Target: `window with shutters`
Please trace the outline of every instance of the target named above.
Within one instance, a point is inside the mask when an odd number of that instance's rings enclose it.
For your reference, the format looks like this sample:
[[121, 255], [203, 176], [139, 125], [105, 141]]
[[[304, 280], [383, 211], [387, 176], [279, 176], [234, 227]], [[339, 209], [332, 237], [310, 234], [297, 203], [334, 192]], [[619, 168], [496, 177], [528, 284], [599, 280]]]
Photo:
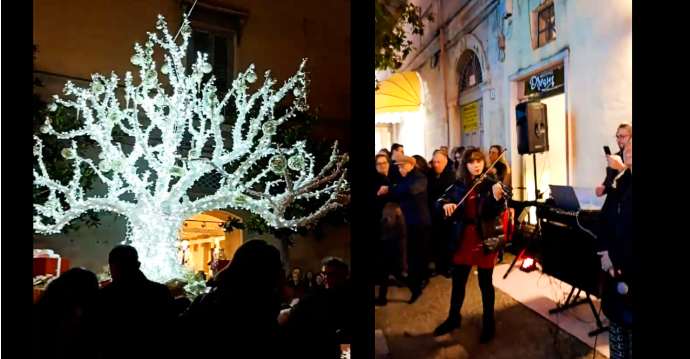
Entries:
[[[200, 2], [196, 5], [190, 16], [192, 34], [187, 51], [187, 66], [191, 66], [196, 60], [197, 52], [207, 53], [209, 62], [213, 67], [213, 71], [205, 76], [204, 81], [213, 75], [216, 79], [215, 83], [218, 90], [219, 96], [223, 96], [230, 87], [236, 72], [237, 47], [240, 42], [242, 29], [249, 15], [245, 12], [226, 7], [221, 7]], [[188, 12], [193, 2], [184, 0], [182, 4], [184, 12]]]
[[232, 34], [218, 34], [207, 30], [199, 29], [193, 29], [187, 55], [187, 63], [189, 67], [196, 61], [197, 53], [207, 53], [209, 62], [213, 67], [213, 72], [204, 76], [204, 82], [213, 75], [217, 79], [215, 83], [220, 93], [225, 94], [231, 85], [231, 81], [235, 74], [234, 61], [234, 38]]
[[[238, 50], [241, 41], [243, 28], [248, 18], [248, 13], [226, 6], [220, 6], [200, 1], [196, 2], [192, 0], [182, 0], [181, 4], [183, 13], [189, 13], [190, 8], [194, 6], [189, 19], [191, 23], [192, 32], [187, 50], [186, 63], [189, 68], [196, 60], [198, 52], [207, 53], [209, 62], [213, 68], [212, 72], [204, 76], [203, 81], [207, 81], [211, 76], [215, 76], [218, 98], [222, 99], [228, 91], [237, 72]], [[192, 199], [215, 192], [219, 188], [222, 177], [217, 171], [205, 175], [194, 184], [190, 191], [190, 195]], [[224, 109], [224, 115], [227, 121], [221, 125], [221, 130], [225, 135], [230, 132], [235, 112], [232, 100]], [[190, 148], [190, 138], [188, 132], [180, 145], [180, 149], [183, 153]], [[210, 141], [202, 148], [202, 156], [209, 157], [214, 145]], [[224, 136], [226, 149], [232, 147], [231, 136]]]
[[537, 46], [540, 47], [551, 41], [555, 40], [556, 36], [554, 5], [552, 4], [545, 8], [538, 13], [538, 27], [537, 42]]
[[552, 0], [545, 0], [544, 2], [532, 11], [530, 20], [531, 24], [532, 32], [531, 40], [533, 49], [536, 49], [542, 47], [556, 39], [557, 32], [556, 31], [556, 21], [554, 4]]

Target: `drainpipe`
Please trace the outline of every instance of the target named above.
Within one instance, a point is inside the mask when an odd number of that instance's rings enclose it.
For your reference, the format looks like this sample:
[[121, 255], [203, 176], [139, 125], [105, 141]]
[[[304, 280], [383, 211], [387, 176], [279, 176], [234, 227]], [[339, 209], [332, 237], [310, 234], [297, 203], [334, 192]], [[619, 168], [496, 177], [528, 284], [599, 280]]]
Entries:
[[447, 128], [447, 141], [446, 145], [450, 147], [450, 126], [449, 111], [447, 93], [447, 68], [446, 47], [445, 49], [446, 39], [445, 30], [446, 28], [444, 19], [440, 18], [443, 16], [443, 10], [442, 1], [444, 0], [438, 0], [438, 7], [439, 11], [438, 18], [442, 23], [439, 28], [439, 32], [440, 50], [443, 84], [443, 96], [445, 112], [445, 117]]

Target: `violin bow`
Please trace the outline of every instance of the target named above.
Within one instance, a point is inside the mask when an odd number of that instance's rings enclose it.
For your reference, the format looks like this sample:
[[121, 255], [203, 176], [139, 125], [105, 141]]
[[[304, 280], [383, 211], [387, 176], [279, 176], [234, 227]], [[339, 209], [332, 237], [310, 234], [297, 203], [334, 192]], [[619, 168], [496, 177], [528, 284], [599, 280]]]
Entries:
[[507, 149], [504, 149], [494, 162], [487, 168], [485, 170], [475, 182], [473, 185], [466, 193], [460, 201], [460, 202], [455, 206], [460, 207], [462, 204], [467, 198], [472, 191], [477, 186], [485, 179], [488, 174], [488, 171], [494, 167], [497, 162], [501, 159], [507, 151]]

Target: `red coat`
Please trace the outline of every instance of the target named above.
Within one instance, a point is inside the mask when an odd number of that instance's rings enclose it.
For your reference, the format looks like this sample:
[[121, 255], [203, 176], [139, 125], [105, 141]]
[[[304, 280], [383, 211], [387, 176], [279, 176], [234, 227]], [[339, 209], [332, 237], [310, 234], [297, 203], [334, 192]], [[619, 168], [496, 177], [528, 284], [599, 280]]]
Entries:
[[[497, 252], [485, 254], [482, 245], [482, 240], [475, 224], [465, 224], [460, 238], [458, 239], [460, 243], [453, 256], [453, 264], [458, 265], [478, 266], [480, 268], [484, 268], [489, 269], [495, 266], [497, 259]], [[464, 207], [464, 218], [474, 219], [479, 223], [478, 208], [478, 196], [475, 190], [466, 200], [466, 204]]]

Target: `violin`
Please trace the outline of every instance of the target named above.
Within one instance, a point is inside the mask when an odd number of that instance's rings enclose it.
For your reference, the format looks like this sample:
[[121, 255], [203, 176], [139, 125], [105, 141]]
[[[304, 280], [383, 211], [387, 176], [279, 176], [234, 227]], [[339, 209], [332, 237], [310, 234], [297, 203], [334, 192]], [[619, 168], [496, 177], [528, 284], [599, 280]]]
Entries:
[[484, 176], [481, 175], [474, 179], [472, 187], [473, 189], [475, 182], [479, 187], [478, 191], [482, 192], [490, 189], [497, 183], [501, 183], [504, 196], [504, 198], [512, 198], [512, 188], [504, 183], [494, 174], [490, 174], [485, 171], [486, 175]]
[[485, 252], [493, 252], [510, 240], [514, 231], [513, 213], [509, 207], [509, 202], [512, 197], [511, 187], [504, 184], [494, 175], [489, 172], [506, 152], [504, 149], [496, 160], [475, 179], [469, 189], [457, 205], [455, 211], [449, 218], [455, 218], [461, 206], [473, 190], [479, 186], [479, 191], [483, 192], [490, 189], [497, 183], [501, 184], [503, 192], [503, 199], [505, 208], [499, 216], [499, 221], [488, 226], [486, 222], [482, 222], [483, 232], [487, 237], [483, 240], [483, 244]]
[[[507, 206], [509, 200], [512, 196], [512, 191], [510, 187], [504, 184], [494, 175], [489, 173], [489, 172], [496, 164], [507, 151], [507, 149], [504, 149], [494, 162], [487, 168], [483, 171], [481, 175], [474, 180], [472, 185], [457, 205], [457, 209], [462, 205], [472, 191], [478, 186], [484, 183], [483, 186], [487, 186], [491, 187], [497, 183], [501, 183], [503, 191], [503, 198], [505, 201]], [[486, 187], [482, 187], [481, 190], [486, 189]]]

